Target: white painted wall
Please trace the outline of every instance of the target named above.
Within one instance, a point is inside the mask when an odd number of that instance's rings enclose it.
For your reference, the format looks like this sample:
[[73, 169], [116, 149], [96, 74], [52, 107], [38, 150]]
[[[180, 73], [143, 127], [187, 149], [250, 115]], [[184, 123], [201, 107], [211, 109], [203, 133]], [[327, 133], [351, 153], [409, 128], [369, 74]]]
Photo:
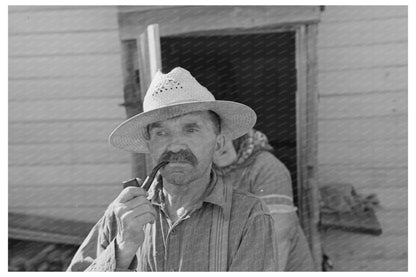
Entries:
[[320, 183], [351, 183], [362, 194], [376, 193], [381, 201], [381, 209], [376, 212], [383, 229], [383, 234], [378, 237], [340, 232], [330, 232], [323, 235], [325, 251], [329, 254], [339, 270], [407, 270], [407, 138], [407, 7], [326, 6], [325, 10], [321, 15], [318, 43], [320, 104], [319, 105], [319, 167]]
[[121, 188], [120, 180], [130, 178], [130, 155], [112, 148], [107, 142], [108, 135], [116, 125], [125, 118], [124, 107], [117, 105], [123, 102], [123, 94], [121, 54], [116, 7], [67, 7], [63, 6], [51, 7], [10, 6], [9, 11], [9, 211], [96, 222], [110, 201], [117, 195]]

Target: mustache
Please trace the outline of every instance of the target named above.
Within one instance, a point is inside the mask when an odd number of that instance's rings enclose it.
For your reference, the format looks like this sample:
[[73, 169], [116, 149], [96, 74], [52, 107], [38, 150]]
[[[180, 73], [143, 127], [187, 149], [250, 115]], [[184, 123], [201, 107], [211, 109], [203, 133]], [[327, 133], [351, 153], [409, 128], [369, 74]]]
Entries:
[[196, 157], [191, 151], [187, 150], [181, 150], [177, 152], [168, 151], [164, 152], [160, 157], [158, 163], [163, 161], [176, 162], [187, 162], [194, 166], [198, 164], [198, 161]]

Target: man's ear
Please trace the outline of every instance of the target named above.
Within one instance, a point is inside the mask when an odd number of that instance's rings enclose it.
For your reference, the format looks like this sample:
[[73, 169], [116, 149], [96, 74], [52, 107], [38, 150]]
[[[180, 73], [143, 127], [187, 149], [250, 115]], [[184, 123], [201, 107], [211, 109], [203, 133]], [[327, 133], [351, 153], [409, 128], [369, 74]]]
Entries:
[[225, 145], [226, 141], [226, 139], [224, 135], [223, 134], [219, 134], [217, 137], [216, 141], [215, 150], [216, 153], [220, 153], [223, 149]]

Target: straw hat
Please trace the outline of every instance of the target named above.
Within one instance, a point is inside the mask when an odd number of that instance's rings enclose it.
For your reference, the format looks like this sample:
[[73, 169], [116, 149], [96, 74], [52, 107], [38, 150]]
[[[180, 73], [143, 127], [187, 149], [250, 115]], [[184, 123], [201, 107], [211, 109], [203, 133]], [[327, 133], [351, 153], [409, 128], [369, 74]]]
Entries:
[[146, 130], [146, 126], [155, 122], [161, 121], [195, 111], [199, 111], [210, 110], [218, 114], [221, 120], [221, 131], [227, 138], [232, 139], [238, 138], [248, 132], [254, 125], [256, 121], [256, 113], [249, 107], [240, 103], [229, 101], [223, 101], [215, 100], [214, 96], [204, 87], [198, 83], [196, 79], [185, 69], [178, 67], [165, 75], [158, 71], [150, 85], [144, 98], [143, 107], [143, 112], [132, 117], [122, 123], [110, 134], [109, 139], [110, 144], [118, 148], [133, 152], [142, 153], [148, 153], [147, 143], [145, 138]]

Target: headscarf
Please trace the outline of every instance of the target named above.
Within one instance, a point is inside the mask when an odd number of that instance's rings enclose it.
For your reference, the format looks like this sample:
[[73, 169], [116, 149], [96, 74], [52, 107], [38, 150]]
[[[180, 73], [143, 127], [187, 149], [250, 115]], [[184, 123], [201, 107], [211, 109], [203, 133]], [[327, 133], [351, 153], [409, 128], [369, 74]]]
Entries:
[[229, 165], [223, 167], [219, 167], [214, 164], [214, 168], [218, 174], [223, 176], [234, 170], [238, 168], [246, 167], [254, 161], [256, 156], [260, 153], [264, 151], [272, 151], [273, 147], [269, 143], [266, 135], [259, 131], [254, 129], [253, 129], [241, 137], [233, 140], [233, 145], [237, 154], [236, 160]]

